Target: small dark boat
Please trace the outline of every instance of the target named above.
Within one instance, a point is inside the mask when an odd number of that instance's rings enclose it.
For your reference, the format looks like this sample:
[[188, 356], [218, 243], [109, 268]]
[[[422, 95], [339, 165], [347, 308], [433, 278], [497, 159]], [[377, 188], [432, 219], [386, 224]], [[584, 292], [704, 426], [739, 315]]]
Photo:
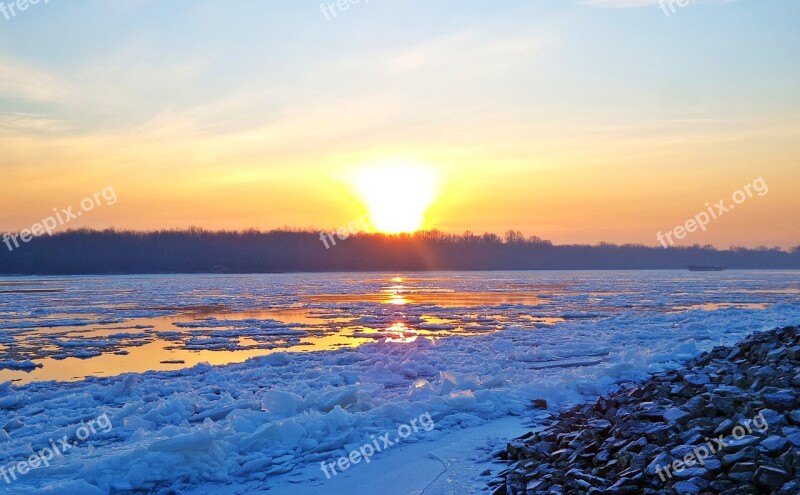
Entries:
[[721, 265], [689, 265], [688, 267], [689, 271], [698, 272], [713, 272], [724, 271], [725, 267]]

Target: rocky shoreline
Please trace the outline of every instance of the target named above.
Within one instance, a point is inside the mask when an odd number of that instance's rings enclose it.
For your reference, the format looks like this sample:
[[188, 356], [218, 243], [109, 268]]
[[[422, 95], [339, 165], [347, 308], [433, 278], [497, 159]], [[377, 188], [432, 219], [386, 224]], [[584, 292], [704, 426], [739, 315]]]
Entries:
[[[800, 493], [800, 332], [796, 326], [751, 335], [735, 346], [714, 348], [677, 370], [655, 374], [644, 384], [625, 386], [614, 394], [560, 413], [543, 431], [528, 434], [511, 442], [499, 456], [510, 464], [491, 485], [493, 495], [568, 494], [764, 494], [795, 495]], [[545, 401], [535, 401], [534, 407], [546, 408]]]

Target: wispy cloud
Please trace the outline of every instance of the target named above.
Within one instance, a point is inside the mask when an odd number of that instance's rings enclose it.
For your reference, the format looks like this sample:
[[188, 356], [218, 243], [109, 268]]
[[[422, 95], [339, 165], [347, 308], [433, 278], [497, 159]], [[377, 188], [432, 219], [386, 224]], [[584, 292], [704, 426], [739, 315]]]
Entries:
[[63, 99], [69, 92], [66, 84], [48, 72], [19, 62], [0, 58], [0, 96], [30, 100], [47, 101], [53, 101]]
[[[581, 4], [610, 8], [632, 8], [651, 7], [660, 5], [661, 0], [581, 0]], [[693, 3], [729, 3], [736, 2], [739, 0], [689, 0]]]
[[631, 8], [655, 6], [659, 4], [660, 0], [584, 0], [580, 3], [587, 5], [591, 5], [612, 8]]
[[475, 60], [489, 56], [503, 56], [508, 57], [515, 54], [527, 54], [538, 49], [549, 42], [545, 36], [533, 34], [499, 37], [494, 34], [475, 31], [462, 31], [429, 40], [407, 49], [390, 59], [387, 64], [390, 71], [401, 72], [424, 68], [437, 68], [470, 59]]
[[63, 121], [46, 116], [40, 115], [20, 113], [13, 113], [11, 114], [0, 114], [0, 131], [15, 132], [58, 132], [67, 130], [67, 126]]

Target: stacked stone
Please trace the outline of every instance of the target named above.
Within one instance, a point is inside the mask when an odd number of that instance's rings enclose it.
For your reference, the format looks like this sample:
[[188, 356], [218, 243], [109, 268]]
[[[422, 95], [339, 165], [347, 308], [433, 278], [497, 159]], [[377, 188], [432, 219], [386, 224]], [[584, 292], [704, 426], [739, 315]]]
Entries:
[[[694, 360], [681, 369], [653, 375], [645, 384], [627, 386], [613, 394], [562, 413], [543, 431], [526, 435], [510, 443], [500, 457], [509, 462], [509, 467], [491, 484], [494, 495], [565, 494], [763, 494], [800, 495], [800, 332], [795, 326], [752, 335], [733, 347], [718, 347]], [[534, 405], [546, 408], [546, 403], [539, 399]]]

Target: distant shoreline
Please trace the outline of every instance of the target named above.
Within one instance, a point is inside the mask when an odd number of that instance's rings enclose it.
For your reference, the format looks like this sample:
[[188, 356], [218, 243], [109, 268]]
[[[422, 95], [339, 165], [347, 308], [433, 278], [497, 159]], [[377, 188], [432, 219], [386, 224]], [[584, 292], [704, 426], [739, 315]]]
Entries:
[[[683, 272], [696, 275], [713, 277], [725, 272], [758, 271], [800, 271], [800, 267], [790, 267], [788, 268], [737, 268], [727, 269], [723, 272], [691, 272], [686, 269], [674, 268], [639, 268], [617, 269], [594, 268], [590, 269], [505, 269], [489, 270], [471, 269], [457, 270], [443, 269], [439, 270], [435, 269], [424, 270], [414, 269], [394, 270], [390, 269], [370, 270], [304, 271], [270, 272], [170, 272], [86, 273], [52, 274], [0, 273], [0, 278], [59, 277], [114, 276], [172, 276], [183, 275], [206, 276], [237, 276], [262, 275], [347, 274], [412, 273], [467, 273], [540, 272], [635, 272], [643, 271], [654, 272], [668, 271], [673, 272]], [[0, 289], [0, 294], [4, 293]]]
[[690, 265], [723, 266], [729, 269], [800, 269], [800, 246], [791, 249], [735, 247], [721, 251], [711, 246], [671, 247], [667, 248], [630, 244], [558, 245], [534, 236], [525, 238], [520, 232], [510, 231], [502, 238], [494, 234], [477, 235], [467, 232], [461, 235], [430, 231], [399, 235], [373, 234], [364, 233], [342, 236], [335, 245], [322, 243], [319, 232], [285, 230], [265, 232], [258, 231], [218, 232], [191, 229], [159, 232], [73, 230], [36, 238], [12, 251], [0, 249], [0, 275], [19, 275], [201, 274], [245, 274], [379, 272], [570, 270], [687, 270]]

